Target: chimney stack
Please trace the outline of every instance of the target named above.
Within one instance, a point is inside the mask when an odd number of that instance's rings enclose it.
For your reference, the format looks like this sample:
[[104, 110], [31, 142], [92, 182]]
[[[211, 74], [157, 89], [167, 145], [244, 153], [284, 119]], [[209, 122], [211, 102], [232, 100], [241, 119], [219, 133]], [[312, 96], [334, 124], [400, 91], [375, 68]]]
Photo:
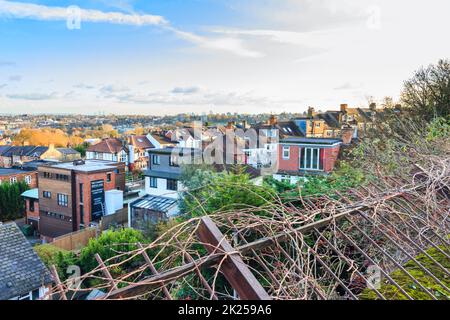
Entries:
[[315, 109], [313, 107], [309, 107], [308, 110], [307, 115], [310, 119], [311, 118], [315, 115]]
[[277, 123], [277, 119], [275, 115], [271, 115], [269, 120], [269, 124], [272, 125], [278, 124]]
[[376, 111], [377, 106], [376, 103], [372, 103], [369, 105], [369, 109], [372, 111]]
[[348, 105], [349, 104], [341, 104], [340, 107], [340, 111], [343, 113], [347, 113]]

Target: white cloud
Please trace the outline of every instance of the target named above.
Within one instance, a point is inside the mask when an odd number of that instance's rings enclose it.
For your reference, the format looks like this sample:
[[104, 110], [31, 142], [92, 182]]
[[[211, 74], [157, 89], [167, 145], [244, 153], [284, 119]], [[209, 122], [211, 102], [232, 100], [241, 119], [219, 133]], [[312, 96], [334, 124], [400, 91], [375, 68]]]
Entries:
[[[163, 17], [158, 15], [142, 14], [128, 14], [120, 12], [105, 12], [98, 10], [80, 9], [79, 12], [80, 22], [106, 23], [117, 24], [141, 26], [157, 26], [174, 33], [180, 38], [195, 44], [203, 48], [228, 52], [240, 56], [254, 58], [263, 56], [263, 54], [246, 48], [240, 39], [228, 37], [216, 38], [207, 37], [184, 31], [170, 26], [170, 22]], [[47, 21], [66, 21], [73, 17], [73, 13], [68, 11], [68, 8], [47, 6], [28, 3], [23, 3], [0, 0], [0, 16], [21, 19], [31, 19]], [[121, 6], [126, 5], [130, 5], [122, 2]]]
[[5, 96], [9, 98], [17, 100], [48, 100], [53, 99], [57, 97], [57, 93], [44, 94], [46, 93], [22, 93], [20, 94], [9, 94]]
[[[53, 7], [28, 3], [23, 3], [0, 0], [0, 14], [8, 17], [24, 19], [49, 20], [59, 21], [63, 20], [67, 20], [70, 16], [67, 8], [61, 7]], [[126, 14], [118, 12], [104, 12], [97, 10], [80, 9], [80, 17], [82, 22], [103, 22], [116, 24], [139, 25], [137, 26], [148, 25], [163, 25], [168, 23], [163, 17], [156, 15], [138, 15]]]

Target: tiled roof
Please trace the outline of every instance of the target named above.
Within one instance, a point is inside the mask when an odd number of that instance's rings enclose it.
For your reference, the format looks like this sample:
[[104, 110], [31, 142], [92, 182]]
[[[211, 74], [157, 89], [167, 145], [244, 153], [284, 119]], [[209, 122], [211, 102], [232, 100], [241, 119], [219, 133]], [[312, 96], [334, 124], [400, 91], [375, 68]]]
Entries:
[[148, 149], [155, 148], [155, 147], [145, 135], [132, 135], [130, 138], [130, 144], [137, 148], [144, 149]]
[[124, 148], [122, 143], [119, 139], [111, 138], [106, 138], [108, 139], [104, 139], [100, 142], [94, 145], [92, 145], [86, 150], [89, 152], [111, 153], [115, 154], [119, 152]]
[[0, 300], [7, 300], [18, 296], [25, 295], [32, 291], [52, 282], [51, 275], [16, 224], [8, 224], [0, 225]]

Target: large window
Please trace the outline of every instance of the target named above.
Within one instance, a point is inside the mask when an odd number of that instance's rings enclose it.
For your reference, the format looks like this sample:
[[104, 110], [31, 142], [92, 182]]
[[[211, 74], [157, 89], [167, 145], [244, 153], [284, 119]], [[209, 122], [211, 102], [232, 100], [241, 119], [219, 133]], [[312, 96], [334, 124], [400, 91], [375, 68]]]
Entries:
[[177, 191], [177, 180], [169, 179], [167, 179], [167, 190], [176, 191]]
[[152, 164], [155, 165], [160, 165], [160, 157], [157, 155], [152, 155]]
[[68, 207], [68, 195], [61, 194], [57, 194], [57, 202], [59, 206]]
[[151, 177], [149, 178], [150, 182], [150, 188], [157, 188], [157, 178], [155, 177]]
[[25, 176], [25, 182], [29, 185], [31, 185], [32, 181], [32, 177], [29, 175], [27, 176]]
[[290, 157], [290, 147], [288, 146], [283, 146], [283, 159], [284, 159], [288, 160]]
[[324, 151], [319, 148], [303, 148], [301, 154], [300, 165], [300, 169], [307, 170], [317, 170], [315, 171], [323, 170], [323, 161], [320, 153]]

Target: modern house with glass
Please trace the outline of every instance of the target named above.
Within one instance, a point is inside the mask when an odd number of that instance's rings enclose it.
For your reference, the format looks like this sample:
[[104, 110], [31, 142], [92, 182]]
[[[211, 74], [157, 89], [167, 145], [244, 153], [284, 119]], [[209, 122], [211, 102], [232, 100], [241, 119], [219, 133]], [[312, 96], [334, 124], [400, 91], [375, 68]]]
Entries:
[[340, 148], [342, 144], [342, 140], [336, 139], [316, 138], [294, 137], [288, 137], [280, 140], [278, 147], [278, 171], [274, 178], [280, 181], [285, 181], [294, 184], [303, 176], [318, 174], [326, 174], [331, 172], [334, 168], [339, 155]]

